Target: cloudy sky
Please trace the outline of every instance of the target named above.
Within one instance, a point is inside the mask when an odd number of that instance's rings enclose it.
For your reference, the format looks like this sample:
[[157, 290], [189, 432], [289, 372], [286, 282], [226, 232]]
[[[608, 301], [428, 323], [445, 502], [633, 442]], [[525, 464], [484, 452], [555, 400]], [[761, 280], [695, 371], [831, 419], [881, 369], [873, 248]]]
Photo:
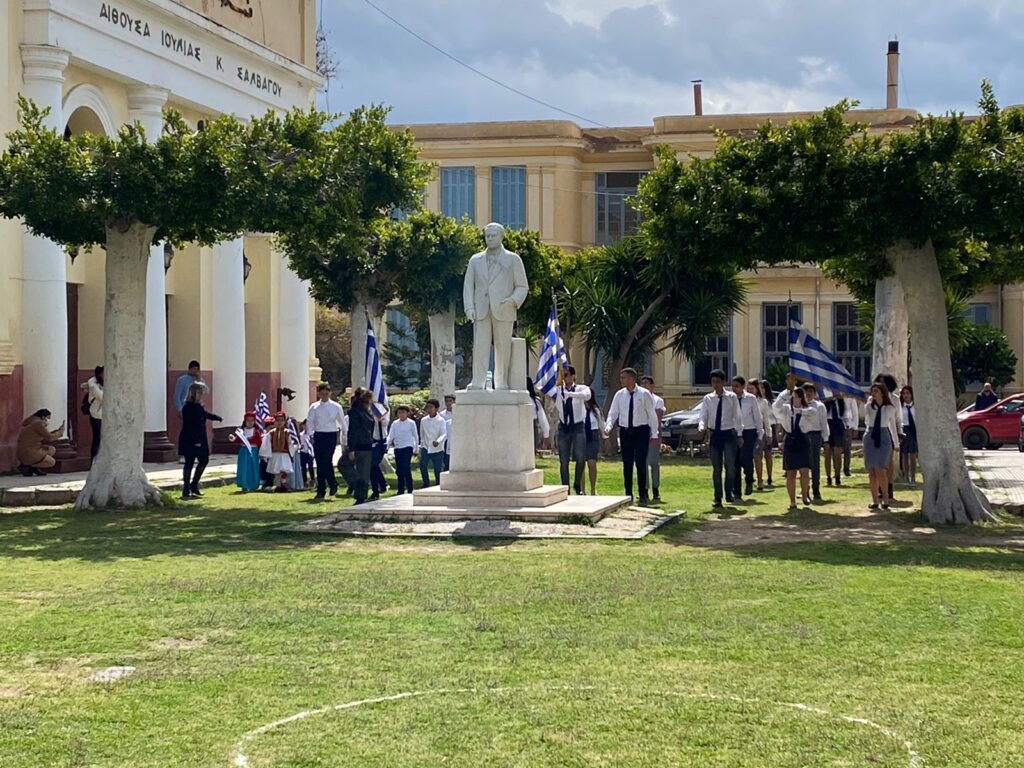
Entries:
[[1002, 104], [1024, 103], [1024, 0], [628, 0], [322, 0], [323, 20], [340, 69], [329, 91], [329, 109], [341, 112], [363, 103], [381, 102], [393, 105], [395, 122], [449, 122], [479, 120], [559, 118], [564, 115], [507, 91], [437, 53], [369, 5], [370, 1], [434, 44], [502, 82], [560, 108], [605, 125], [644, 125], [656, 116], [692, 112], [691, 79], [703, 78], [705, 113], [761, 112], [819, 108], [849, 96], [866, 107], [884, 105], [886, 42], [896, 36], [902, 45], [900, 102], [923, 111], [973, 110], [981, 78], [991, 79]]

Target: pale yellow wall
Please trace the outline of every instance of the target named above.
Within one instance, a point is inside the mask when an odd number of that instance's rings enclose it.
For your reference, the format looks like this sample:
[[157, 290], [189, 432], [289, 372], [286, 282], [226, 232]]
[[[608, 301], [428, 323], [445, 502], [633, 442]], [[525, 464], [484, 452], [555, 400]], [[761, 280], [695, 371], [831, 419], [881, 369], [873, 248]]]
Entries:
[[[20, 277], [21, 245], [21, 226], [16, 222], [0, 218], [0, 375], [10, 375], [19, 357], [18, 340], [19, 335], [20, 291], [16, 289], [15, 275]], [[0, 33], [0, 104], [5, 105], [0, 111], [0, 151], [7, 146], [6, 134], [15, 128], [17, 117], [14, 106], [21, 75], [18, 47], [21, 20], [20, 3], [15, 0], [0, 0], [0, 19], [4, 23]], [[15, 263], [19, 267], [15, 272]]]
[[209, 275], [210, 249], [191, 245], [176, 250], [172, 265], [166, 274], [166, 288], [169, 295], [167, 302], [168, 344], [168, 357], [171, 370], [185, 370], [190, 359], [205, 360], [204, 367], [210, 369], [210, 343], [204, 344], [204, 336], [209, 334], [210, 319]]
[[277, 313], [280, 278], [278, 256], [272, 253], [269, 239], [264, 237], [245, 237], [244, 251], [252, 266], [250, 276], [245, 285], [246, 319], [246, 367], [249, 372], [269, 372], [278, 370], [279, 349], [280, 339], [277, 330]]
[[247, 17], [222, 4], [219, 0], [176, 0], [177, 2], [238, 33], [297, 62], [313, 67], [315, 57], [316, 0], [233, 0], [234, 6], [247, 11], [252, 9], [252, 17]]

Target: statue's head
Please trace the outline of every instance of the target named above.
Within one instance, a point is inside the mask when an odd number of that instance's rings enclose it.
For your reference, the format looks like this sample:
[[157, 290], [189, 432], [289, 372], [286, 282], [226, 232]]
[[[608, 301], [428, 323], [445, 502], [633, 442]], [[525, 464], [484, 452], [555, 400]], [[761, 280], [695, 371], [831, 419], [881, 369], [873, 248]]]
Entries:
[[502, 245], [505, 229], [501, 224], [495, 223], [489, 223], [484, 229], [486, 248], [495, 249]]

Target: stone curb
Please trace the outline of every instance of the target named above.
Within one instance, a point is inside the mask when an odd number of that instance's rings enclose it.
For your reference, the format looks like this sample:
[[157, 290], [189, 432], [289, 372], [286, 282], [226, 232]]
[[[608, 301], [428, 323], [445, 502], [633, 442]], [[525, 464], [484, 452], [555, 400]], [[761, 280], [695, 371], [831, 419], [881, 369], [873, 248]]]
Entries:
[[[0, 490], [0, 508], [13, 508], [37, 506], [60, 506], [74, 503], [80, 489], [66, 486], [55, 485], [26, 488], [15, 488]], [[210, 488], [227, 486], [233, 484], [235, 480], [234, 474], [212, 476], [201, 481], [200, 488]], [[162, 480], [153, 483], [162, 491], [171, 492], [181, 490], [181, 480]]]

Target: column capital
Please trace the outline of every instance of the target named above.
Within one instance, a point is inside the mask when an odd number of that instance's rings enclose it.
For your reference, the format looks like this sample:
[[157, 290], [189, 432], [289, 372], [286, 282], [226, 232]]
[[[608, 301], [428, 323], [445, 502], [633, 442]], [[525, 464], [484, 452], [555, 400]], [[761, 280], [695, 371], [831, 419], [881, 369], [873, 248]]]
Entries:
[[23, 80], [27, 83], [34, 81], [47, 81], [59, 83], [64, 83], [64, 72], [69, 63], [71, 54], [68, 50], [48, 45], [21, 45], [21, 54], [23, 65]]
[[158, 114], [162, 115], [162, 111], [168, 100], [170, 93], [168, 89], [156, 86], [142, 85], [137, 85], [127, 88], [129, 112], [135, 114]]

